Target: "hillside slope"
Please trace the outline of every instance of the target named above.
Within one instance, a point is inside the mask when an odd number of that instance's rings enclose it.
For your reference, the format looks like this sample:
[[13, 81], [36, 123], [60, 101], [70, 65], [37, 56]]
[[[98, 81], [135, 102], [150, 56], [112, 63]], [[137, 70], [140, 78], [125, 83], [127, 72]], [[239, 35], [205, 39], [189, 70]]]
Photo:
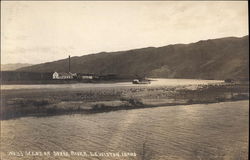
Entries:
[[[177, 78], [193, 78], [206, 79], [247, 78], [249, 70], [248, 68], [249, 64], [249, 44], [248, 46], [249, 36], [245, 36], [241, 38], [231, 37], [216, 39], [201, 41], [195, 43], [170, 45], [156, 48], [152, 47], [118, 52], [104, 52], [96, 54], [92, 54], [79, 57], [71, 57], [71, 71], [74, 72], [104, 74], [110, 73], [114, 74], [133, 75], [138, 75], [152, 77]], [[68, 59], [65, 59], [57, 61], [40, 64], [19, 69], [21, 71], [51, 72], [56, 71], [67, 71], [68, 67]]]
[[1, 64], [1, 71], [11, 71], [21, 68], [30, 66], [33, 64], [21, 63], [14, 63], [10, 64]]

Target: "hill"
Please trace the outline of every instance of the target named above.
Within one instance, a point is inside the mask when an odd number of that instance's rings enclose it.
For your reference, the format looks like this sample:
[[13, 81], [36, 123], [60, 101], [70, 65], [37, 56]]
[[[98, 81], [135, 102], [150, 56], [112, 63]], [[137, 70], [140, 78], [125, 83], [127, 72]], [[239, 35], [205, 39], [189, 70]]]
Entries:
[[[76, 72], [102, 74], [138, 75], [152, 77], [175, 78], [187, 78], [210, 79], [221, 79], [232, 78], [236, 79], [243, 78], [248, 78], [249, 54], [248, 35], [240, 38], [234, 37], [221, 38], [219, 39], [203, 40], [195, 43], [170, 45], [156, 48], [154, 47], [115, 52], [105, 52], [77, 57], [71, 57], [71, 71]], [[60, 71], [68, 71], [68, 59], [63, 59], [57, 61], [40, 64], [22, 68], [17, 70], [24, 71], [47, 72]]]
[[1, 64], [1, 71], [12, 71], [23, 67], [27, 67], [32, 65], [33, 64], [23, 63], [13, 63], [11, 64]]

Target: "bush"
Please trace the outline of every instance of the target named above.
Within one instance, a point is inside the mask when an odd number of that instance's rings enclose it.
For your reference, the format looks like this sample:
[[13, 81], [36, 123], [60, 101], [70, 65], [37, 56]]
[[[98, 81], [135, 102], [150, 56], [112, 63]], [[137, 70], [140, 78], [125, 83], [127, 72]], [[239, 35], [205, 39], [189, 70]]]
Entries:
[[49, 101], [47, 100], [36, 100], [38, 101], [34, 101], [31, 103], [35, 106], [42, 106], [50, 104], [49, 103]]
[[46, 113], [49, 114], [55, 114], [57, 110], [55, 104], [53, 107], [49, 108], [47, 108]]
[[186, 102], [189, 104], [193, 104], [194, 102], [194, 100], [192, 99], [190, 99]]
[[104, 109], [105, 107], [105, 105], [103, 104], [95, 104], [92, 109], [95, 110]]
[[128, 101], [131, 105], [140, 106], [144, 104], [140, 101], [136, 99], [129, 99]]
[[235, 95], [231, 98], [234, 100], [244, 100], [249, 99], [249, 95], [245, 94], [239, 94]]

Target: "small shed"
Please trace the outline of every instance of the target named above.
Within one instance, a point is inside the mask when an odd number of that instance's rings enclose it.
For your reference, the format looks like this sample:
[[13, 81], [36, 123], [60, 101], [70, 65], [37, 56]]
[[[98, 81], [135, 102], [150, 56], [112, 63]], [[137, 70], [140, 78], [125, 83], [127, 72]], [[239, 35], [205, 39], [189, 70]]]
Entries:
[[78, 79], [86, 80], [90, 80], [94, 79], [94, 75], [93, 74], [89, 74], [79, 73], [77, 75]]

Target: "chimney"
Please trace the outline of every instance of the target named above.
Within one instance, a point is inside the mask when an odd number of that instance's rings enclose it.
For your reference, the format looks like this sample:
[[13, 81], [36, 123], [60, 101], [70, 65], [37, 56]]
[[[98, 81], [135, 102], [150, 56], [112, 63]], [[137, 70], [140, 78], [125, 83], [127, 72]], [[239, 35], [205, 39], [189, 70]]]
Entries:
[[69, 64], [68, 68], [69, 67], [68, 69], [70, 73], [70, 64], [71, 66], [70, 61], [70, 54], [69, 57], [68, 62], [69, 60], [68, 64], [69, 62], [68, 66]]

